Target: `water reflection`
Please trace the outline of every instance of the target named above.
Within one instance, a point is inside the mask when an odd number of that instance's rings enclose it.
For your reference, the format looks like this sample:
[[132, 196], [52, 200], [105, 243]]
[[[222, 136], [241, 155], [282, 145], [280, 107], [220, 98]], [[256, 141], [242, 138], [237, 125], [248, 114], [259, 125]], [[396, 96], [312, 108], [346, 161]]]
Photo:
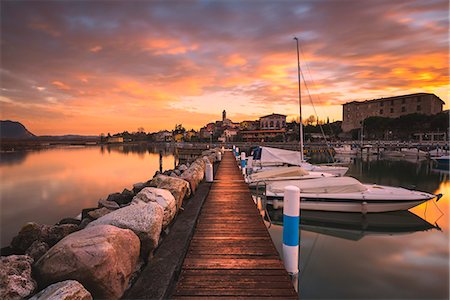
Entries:
[[[308, 299], [449, 299], [449, 217], [450, 185], [448, 173], [435, 173], [435, 165], [429, 160], [415, 162], [387, 160], [364, 160], [360, 158], [354, 158], [349, 166], [349, 174], [363, 182], [409, 187], [433, 193], [440, 193], [444, 195], [439, 202], [428, 202], [414, 208], [409, 212], [382, 214], [370, 214], [365, 218], [359, 214], [322, 213], [302, 211], [300, 238], [300, 298]], [[281, 256], [282, 234], [282, 227], [276, 220], [282, 214], [282, 210], [275, 210], [268, 205], [268, 211], [273, 223], [269, 230], [272, 238]]]
[[96, 206], [99, 199], [113, 192], [120, 192], [125, 188], [130, 189], [134, 183], [149, 180], [159, 168], [159, 150], [163, 151], [163, 169], [172, 169], [175, 163], [175, 158], [170, 153], [170, 148], [161, 149], [129, 146], [107, 146], [103, 147], [70, 147], [54, 148], [17, 154], [22, 160], [15, 159], [15, 163], [7, 163], [11, 156], [6, 157], [2, 154], [0, 168], [2, 183], [0, 187], [1, 205], [1, 247], [7, 245], [23, 224], [30, 221], [46, 224], [52, 224], [64, 217], [76, 216], [82, 208]]
[[[442, 230], [437, 225], [433, 225], [411, 212], [405, 211], [382, 213], [374, 213], [365, 215], [356, 213], [328, 212], [315, 211], [302, 211], [301, 216], [301, 230], [309, 231], [345, 239], [357, 241], [368, 235], [390, 235], [412, 233], [418, 231], [424, 231], [432, 229]], [[270, 218], [265, 219], [277, 225], [282, 225], [283, 221], [283, 213], [281, 209], [274, 209], [272, 205], [266, 205]]]

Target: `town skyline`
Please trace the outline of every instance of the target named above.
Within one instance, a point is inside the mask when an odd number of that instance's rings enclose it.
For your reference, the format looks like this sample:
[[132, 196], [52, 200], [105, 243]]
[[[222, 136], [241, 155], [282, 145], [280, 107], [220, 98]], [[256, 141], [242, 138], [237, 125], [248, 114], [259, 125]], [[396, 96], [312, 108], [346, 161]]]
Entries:
[[[303, 118], [313, 115], [322, 120], [342, 121], [342, 103], [422, 92], [434, 93], [444, 101], [444, 110], [449, 109], [448, 82], [448, 1], [341, 1], [295, 1], [280, 3], [268, 1], [242, 3], [233, 1], [139, 2], [26, 2], [4, 1], [1, 5], [2, 76], [0, 103], [2, 120], [8, 119], [20, 122], [37, 135], [81, 134], [86, 135], [133, 130], [142, 127], [149, 132], [172, 129], [176, 123], [197, 130], [208, 123], [217, 120], [224, 109], [235, 123], [273, 113], [286, 114], [289, 121], [298, 117], [297, 66], [294, 35], [300, 38], [302, 69], [308, 85], [302, 85]], [[307, 89], [311, 93], [317, 114], [311, 105]]]

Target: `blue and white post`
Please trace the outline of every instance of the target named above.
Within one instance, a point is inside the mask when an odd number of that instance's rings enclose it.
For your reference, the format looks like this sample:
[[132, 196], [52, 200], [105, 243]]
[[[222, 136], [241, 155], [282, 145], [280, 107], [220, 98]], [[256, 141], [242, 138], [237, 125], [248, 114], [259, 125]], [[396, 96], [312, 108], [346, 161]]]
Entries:
[[239, 151], [239, 147], [236, 147], [235, 150], [235, 157], [237, 161], [239, 158], [239, 153], [240, 155]]
[[242, 173], [245, 177], [246, 174], [246, 167], [247, 163], [246, 158], [246, 154], [245, 152], [241, 152], [240, 156], [240, 160]]
[[298, 274], [299, 237], [300, 209], [300, 191], [298, 187], [294, 186], [286, 186], [284, 191], [283, 216], [283, 254], [285, 267], [288, 273], [293, 276]]
[[235, 157], [236, 154], [236, 148], [234, 144], [232, 147], [232, 152]]

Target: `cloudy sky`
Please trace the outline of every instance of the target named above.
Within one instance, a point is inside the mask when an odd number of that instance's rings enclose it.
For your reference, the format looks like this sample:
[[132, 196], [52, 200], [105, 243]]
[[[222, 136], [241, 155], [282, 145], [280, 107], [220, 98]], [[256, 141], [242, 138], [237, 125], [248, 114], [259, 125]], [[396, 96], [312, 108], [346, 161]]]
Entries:
[[288, 121], [298, 113], [295, 35], [300, 38], [301, 64], [309, 93], [303, 84], [303, 117], [314, 114], [311, 99], [320, 119], [342, 120], [342, 103], [417, 92], [433, 92], [446, 102], [444, 109], [448, 109], [448, 42], [448, 0], [332, 0], [310, 1], [181, 1], [1, 1], [1, 118], [20, 121], [35, 134], [96, 134], [144, 128], [148, 131], [173, 128], [176, 123], [182, 123], [185, 127], [198, 129], [206, 123], [220, 118], [223, 108], [233, 121], [240, 121], [275, 112], [288, 115]]

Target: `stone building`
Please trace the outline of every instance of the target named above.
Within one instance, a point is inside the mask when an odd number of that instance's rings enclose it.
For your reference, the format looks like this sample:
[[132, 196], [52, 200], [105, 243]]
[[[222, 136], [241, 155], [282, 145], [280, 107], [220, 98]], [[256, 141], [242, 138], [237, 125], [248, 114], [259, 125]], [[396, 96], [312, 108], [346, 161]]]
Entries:
[[261, 130], [265, 130], [269, 129], [270, 130], [274, 130], [285, 129], [286, 127], [286, 115], [278, 114], [273, 113], [273, 114], [260, 117], [260, 128]]
[[418, 93], [413, 94], [362, 101], [354, 101], [343, 104], [343, 115], [342, 130], [345, 132], [361, 127], [361, 121], [369, 117], [376, 116], [383, 117], [396, 118], [400, 116], [415, 113], [419, 113], [429, 115], [436, 114], [443, 111], [442, 110], [444, 102], [440, 98], [433, 94], [427, 93]]

